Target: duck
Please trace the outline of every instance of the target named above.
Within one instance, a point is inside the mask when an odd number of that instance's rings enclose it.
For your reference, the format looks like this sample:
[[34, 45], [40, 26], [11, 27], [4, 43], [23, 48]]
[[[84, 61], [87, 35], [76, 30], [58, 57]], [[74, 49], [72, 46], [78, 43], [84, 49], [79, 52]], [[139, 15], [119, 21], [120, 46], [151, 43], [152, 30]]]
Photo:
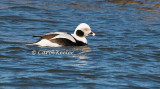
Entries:
[[87, 41], [86, 36], [92, 35], [90, 36], [95, 36], [95, 33], [91, 31], [91, 29], [89, 25], [85, 23], [80, 23], [76, 28], [73, 34], [69, 34], [65, 32], [51, 32], [44, 35], [38, 36], [32, 36], [35, 37], [40, 37], [40, 39], [36, 42], [32, 44], [40, 46], [55, 47], [70, 46], [86, 46], [88, 44]]

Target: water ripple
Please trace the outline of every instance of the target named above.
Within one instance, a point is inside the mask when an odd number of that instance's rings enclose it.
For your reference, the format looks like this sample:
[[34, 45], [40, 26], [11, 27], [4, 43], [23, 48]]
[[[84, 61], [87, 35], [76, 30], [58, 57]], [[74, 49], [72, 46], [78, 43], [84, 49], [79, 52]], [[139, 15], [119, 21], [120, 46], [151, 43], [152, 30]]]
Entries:
[[[159, 89], [160, 77], [160, 56], [160, 44], [159, 33], [160, 35], [159, 27], [160, 20], [159, 0], [153, 0], [143, 1], [137, 0], [87, 0], [89, 1], [81, 0], [70, 1], [58, 0], [54, 1], [50, 0], [43, 1], [39, 0], [36, 1], [32, 0], [27, 1], [25, 0], [2, 0], [0, 4], [0, 74], [1, 72], [0, 81], [0, 88], [4, 89], [17, 88], [21, 89], [24, 88], [53, 88], [84, 89], [92, 89], [96, 88], [111, 89]], [[59, 31], [73, 33], [77, 25], [83, 22], [88, 23], [91, 27], [92, 31], [96, 33], [95, 37], [87, 36], [88, 46], [74, 47], [62, 47], [58, 48], [44, 47], [40, 47], [33, 45], [26, 45], [25, 43], [37, 42], [38, 38], [32, 38], [33, 35], [42, 35], [51, 32]], [[70, 51], [74, 54], [38, 54], [39, 51]], [[37, 54], [32, 54], [35, 50]]]

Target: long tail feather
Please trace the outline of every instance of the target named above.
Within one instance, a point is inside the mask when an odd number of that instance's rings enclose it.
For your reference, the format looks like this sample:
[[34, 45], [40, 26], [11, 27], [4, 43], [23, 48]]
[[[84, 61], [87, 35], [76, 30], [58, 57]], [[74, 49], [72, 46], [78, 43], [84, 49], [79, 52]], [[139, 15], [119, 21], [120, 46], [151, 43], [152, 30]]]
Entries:
[[41, 36], [37, 36], [39, 35], [35, 36], [32, 37], [43, 37]]

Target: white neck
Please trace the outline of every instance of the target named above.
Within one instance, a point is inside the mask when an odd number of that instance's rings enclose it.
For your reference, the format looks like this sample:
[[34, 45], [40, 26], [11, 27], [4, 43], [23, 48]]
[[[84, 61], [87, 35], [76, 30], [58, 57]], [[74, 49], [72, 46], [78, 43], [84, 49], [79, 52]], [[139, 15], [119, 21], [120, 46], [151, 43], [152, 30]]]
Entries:
[[87, 44], [87, 39], [84, 37], [80, 37], [74, 34], [71, 34], [76, 40], [81, 41]]

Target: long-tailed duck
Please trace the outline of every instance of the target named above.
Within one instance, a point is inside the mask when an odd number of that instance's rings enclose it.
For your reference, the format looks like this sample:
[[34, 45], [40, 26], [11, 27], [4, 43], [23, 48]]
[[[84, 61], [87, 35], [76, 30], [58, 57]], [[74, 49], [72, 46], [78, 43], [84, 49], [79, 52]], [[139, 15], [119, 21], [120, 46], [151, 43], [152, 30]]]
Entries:
[[35, 37], [42, 37], [35, 43], [34, 43], [35, 45], [44, 46], [54, 47], [69, 46], [83, 46], [87, 45], [87, 39], [85, 37], [89, 35], [95, 36], [95, 33], [91, 31], [91, 29], [89, 25], [85, 23], [80, 23], [82, 24], [79, 24], [76, 28], [74, 32], [74, 34], [69, 34], [62, 32], [54, 32], [46, 34], [42, 36], [32, 36]]

